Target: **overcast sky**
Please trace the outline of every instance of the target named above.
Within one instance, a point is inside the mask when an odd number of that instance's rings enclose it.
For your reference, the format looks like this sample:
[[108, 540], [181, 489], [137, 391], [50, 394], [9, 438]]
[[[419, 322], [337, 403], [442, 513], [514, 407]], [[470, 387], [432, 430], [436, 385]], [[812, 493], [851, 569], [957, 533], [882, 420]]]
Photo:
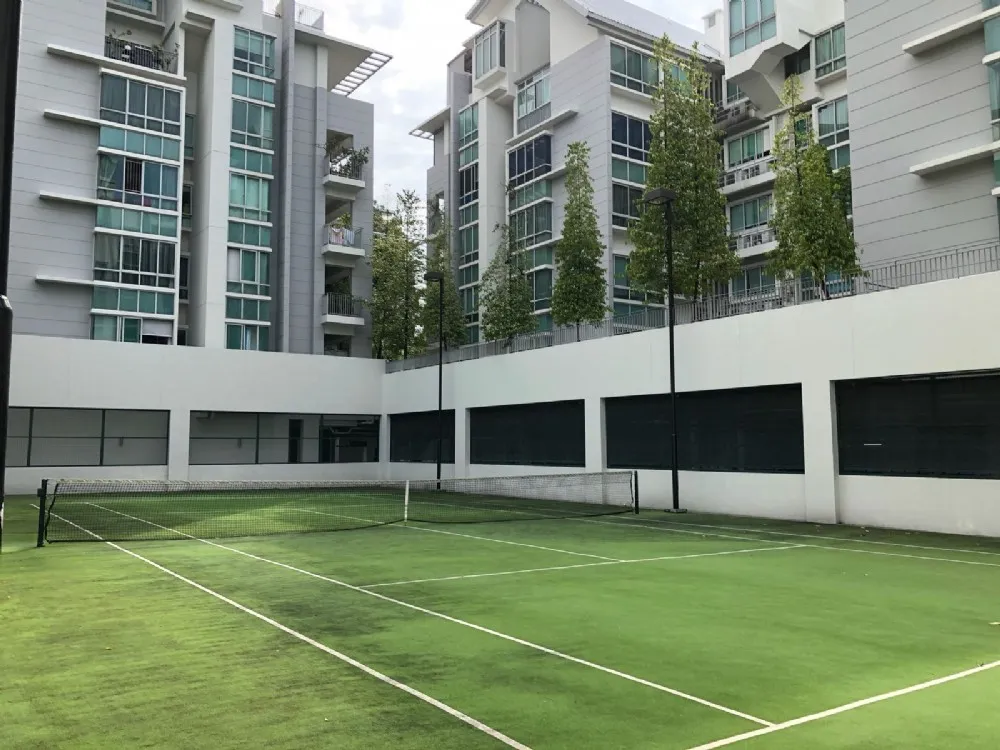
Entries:
[[[376, 199], [381, 199], [401, 189], [414, 189], [423, 199], [426, 187], [425, 173], [432, 162], [432, 144], [409, 135], [409, 131], [445, 106], [445, 64], [461, 51], [462, 42], [474, 33], [475, 28], [463, 18], [474, 0], [305, 0], [302, 4], [324, 8], [326, 32], [333, 36], [358, 43], [393, 56], [393, 60], [352, 96], [375, 104], [375, 140], [373, 155]], [[696, 29], [702, 30], [701, 16], [722, 5], [724, 0], [631, 0], [636, 4]]]

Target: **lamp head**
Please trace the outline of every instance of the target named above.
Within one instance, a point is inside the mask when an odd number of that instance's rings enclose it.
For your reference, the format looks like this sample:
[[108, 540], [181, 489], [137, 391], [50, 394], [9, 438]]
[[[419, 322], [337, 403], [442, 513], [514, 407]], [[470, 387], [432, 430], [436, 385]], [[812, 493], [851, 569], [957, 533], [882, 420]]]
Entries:
[[427, 282], [435, 282], [442, 283], [444, 279], [444, 275], [443, 272], [437, 271], [429, 271], [424, 274], [424, 280]]
[[674, 202], [676, 198], [676, 192], [667, 188], [657, 187], [649, 190], [644, 194], [643, 202], [650, 205], [659, 206], [665, 206]]

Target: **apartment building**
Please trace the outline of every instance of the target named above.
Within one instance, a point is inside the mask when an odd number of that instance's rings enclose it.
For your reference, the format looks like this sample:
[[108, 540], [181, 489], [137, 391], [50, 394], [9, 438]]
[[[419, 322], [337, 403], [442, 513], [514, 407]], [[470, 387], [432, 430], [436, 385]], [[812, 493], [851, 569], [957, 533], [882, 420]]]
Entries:
[[371, 275], [367, 260], [372, 223], [373, 105], [352, 97], [354, 91], [389, 60], [389, 56], [327, 35], [322, 12], [285, 0], [270, 14], [259, 0], [35, 0], [24, 5], [19, 70], [9, 293], [16, 312], [14, 333], [135, 343], [370, 357], [369, 330], [360, 300], [370, 295]]
[[595, 189], [595, 204], [604, 244], [609, 293], [617, 314], [625, 314], [645, 303], [644, 295], [629, 288], [627, 226], [643, 188], [648, 150], [652, 87], [657, 73], [649, 56], [653, 41], [667, 33], [682, 51], [689, 51], [696, 41], [706, 55], [717, 56], [702, 34], [622, 0], [537, 0], [479, 0], [465, 17], [482, 30], [464, 42], [464, 49], [447, 67], [447, 106], [411, 132], [434, 143], [434, 165], [427, 171], [431, 233], [437, 230], [439, 217], [446, 217], [455, 229], [455, 265], [471, 344], [479, 340], [479, 280], [493, 256], [498, 239], [494, 229], [498, 223], [509, 223], [512, 241], [528, 255], [538, 329], [547, 331], [552, 325], [550, 309], [554, 270], [553, 247], [560, 240], [565, 200], [565, 155], [570, 142], [584, 139], [591, 147], [590, 171]]

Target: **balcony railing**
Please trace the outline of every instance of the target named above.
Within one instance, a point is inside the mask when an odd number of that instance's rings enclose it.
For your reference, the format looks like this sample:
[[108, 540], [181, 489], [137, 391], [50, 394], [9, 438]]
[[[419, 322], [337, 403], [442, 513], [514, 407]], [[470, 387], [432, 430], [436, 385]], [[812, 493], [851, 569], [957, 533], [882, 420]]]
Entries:
[[355, 248], [360, 248], [362, 240], [362, 227], [347, 228], [333, 225], [326, 226], [327, 244]]
[[173, 66], [176, 56], [169, 55], [164, 50], [108, 35], [105, 39], [105, 57], [160, 71], [173, 72]]
[[325, 314], [346, 317], [355, 317], [359, 318], [363, 317], [364, 304], [362, 300], [349, 294], [335, 293], [330, 292], [325, 295]]
[[[897, 289], [909, 286], [1000, 271], [1000, 245], [956, 249], [902, 258], [892, 262], [868, 266], [858, 276], [836, 278], [821, 285], [811, 279], [780, 279], [772, 289], [736, 294], [722, 294], [691, 300], [678, 300], [675, 310], [676, 324], [686, 324], [810, 303], [824, 299], [834, 299]], [[508, 341], [493, 341], [444, 351], [444, 362], [451, 363], [590, 340], [666, 327], [666, 310], [662, 308], [645, 308], [639, 312], [624, 316], [610, 317], [595, 325], [560, 327], [548, 332], [518, 336]], [[391, 373], [438, 365], [437, 351], [413, 359], [386, 362], [386, 371]]]
[[735, 103], [724, 106], [717, 109], [715, 117], [716, 124], [730, 127], [749, 120], [758, 118], [759, 114], [755, 106], [748, 99], [744, 99]]
[[775, 232], [772, 228], [764, 226], [742, 232], [730, 238], [730, 248], [735, 251], [746, 250], [773, 242], [777, 239]]
[[348, 156], [347, 157], [332, 161], [330, 164], [330, 175], [355, 180], [363, 180], [364, 169], [364, 164], [355, 158]]
[[772, 173], [772, 168], [773, 158], [768, 158], [751, 164], [742, 165], [725, 171], [719, 178], [719, 187], [729, 187], [765, 175]]

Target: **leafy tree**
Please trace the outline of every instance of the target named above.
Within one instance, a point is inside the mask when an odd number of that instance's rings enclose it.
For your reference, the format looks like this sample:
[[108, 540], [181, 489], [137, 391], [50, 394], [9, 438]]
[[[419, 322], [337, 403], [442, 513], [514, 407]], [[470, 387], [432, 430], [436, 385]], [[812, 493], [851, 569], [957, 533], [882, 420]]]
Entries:
[[481, 324], [485, 340], [504, 340], [509, 343], [515, 336], [535, 331], [536, 323], [533, 308], [531, 285], [524, 270], [522, 256], [511, 247], [509, 228], [506, 224], [499, 224], [493, 229], [499, 240], [493, 257], [481, 280]]
[[775, 172], [773, 216], [769, 222], [777, 233], [778, 246], [771, 254], [769, 266], [776, 277], [811, 275], [819, 285], [822, 299], [828, 298], [827, 278], [829, 274], [855, 275], [861, 272], [856, 243], [846, 214], [849, 203], [850, 175], [836, 176], [831, 172], [828, 149], [815, 140], [810, 109], [802, 105], [800, 80], [795, 75], [785, 81], [782, 103], [789, 113], [775, 143], [773, 168]]
[[403, 191], [396, 196], [394, 206], [376, 204], [371, 261], [373, 279], [372, 294], [368, 304], [372, 320], [373, 354], [376, 358], [399, 359], [418, 353], [422, 350], [422, 340], [417, 329], [421, 298], [417, 283], [422, 277], [425, 263], [422, 250], [423, 230], [419, 214], [420, 202], [413, 191]]
[[584, 322], [598, 323], [608, 313], [606, 272], [601, 265], [604, 248], [599, 231], [596, 211], [593, 204], [594, 191], [589, 172], [589, 146], [584, 142], [575, 142], [568, 145], [566, 179], [567, 197], [562, 239], [559, 243], [555, 255], [557, 274], [552, 296], [553, 322], [558, 325], [576, 324], [578, 338], [580, 324]]
[[427, 341], [438, 341], [440, 337], [438, 332], [439, 320], [439, 304], [443, 296], [444, 343], [446, 347], [458, 347], [465, 343], [466, 327], [452, 263], [451, 239], [453, 230], [447, 220], [442, 219], [439, 230], [433, 238], [427, 260], [427, 271], [440, 271], [444, 278], [443, 283], [433, 282], [427, 284], [424, 297], [424, 304], [421, 310], [420, 324]]
[[[696, 297], [709, 291], [712, 282], [728, 281], [739, 271], [739, 256], [730, 248], [725, 210], [726, 202], [718, 187], [720, 167], [720, 139], [716, 126], [714, 105], [709, 95], [711, 77], [696, 44], [689, 57], [680, 57], [668, 37], [654, 43], [654, 56], [664, 79], [654, 92], [650, 131], [650, 162], [646, 171], [648, 188], [667, 188], [677, 193], [672, 209], [674, 268], [674, 287], [677, 293]], [[638, 208], [640, 218], [629, 227], [629, 238], [633, 246], [629, 264], [629, 277], [648, 292], [661, 293], [667, 289], [667, 256], [665, 237], [664, 208], [642, 204]]]

